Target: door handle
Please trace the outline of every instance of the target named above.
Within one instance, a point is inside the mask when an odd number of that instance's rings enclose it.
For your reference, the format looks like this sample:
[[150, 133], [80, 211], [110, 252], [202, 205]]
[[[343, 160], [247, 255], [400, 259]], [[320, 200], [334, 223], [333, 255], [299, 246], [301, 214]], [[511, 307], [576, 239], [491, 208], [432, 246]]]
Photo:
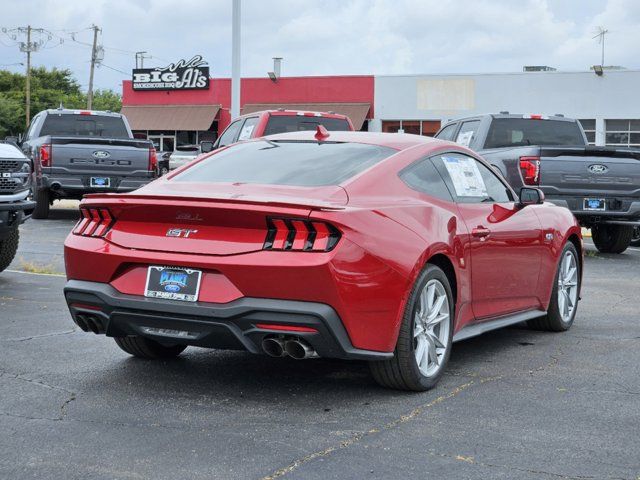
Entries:
[[472, 236], [483, 239], [489, 236], [491, 232], [490, 230], [482, 226], [476, 226], [478, 227], [472, 229]]

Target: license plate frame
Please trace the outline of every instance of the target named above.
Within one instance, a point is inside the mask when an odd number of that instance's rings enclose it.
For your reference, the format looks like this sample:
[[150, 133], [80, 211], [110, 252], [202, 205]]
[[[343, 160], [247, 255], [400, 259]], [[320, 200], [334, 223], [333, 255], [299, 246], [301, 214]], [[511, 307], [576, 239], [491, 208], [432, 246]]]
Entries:
[[144, 297], [187, 302], [196, 302], [199, 295], [203, 271], [184, 267], [162, 266], [149, 266], [145, 283]]
[[583, 210], [588, 211], [606, 211], [606, 203], [605, 199], [601, 198], [587, 198], [589, 197], [583, 199]]
[[110, 177], [90, 177], [90, 186], [93, 188], [109, 188], [110, 186]]

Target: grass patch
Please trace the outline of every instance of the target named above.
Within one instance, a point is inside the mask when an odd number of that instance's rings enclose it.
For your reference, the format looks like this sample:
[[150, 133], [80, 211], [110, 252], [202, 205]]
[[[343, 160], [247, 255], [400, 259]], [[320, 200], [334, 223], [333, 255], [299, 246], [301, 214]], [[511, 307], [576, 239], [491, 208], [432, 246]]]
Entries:
[[599, 254], [597, 251], [591, 250], [587, 250], [585, 251], [585, 255], [586, 257], [595, 258], [599, 258]]
[[19, 268], [21, 270], [30, 273], [42, 274], [57, 275], [63, 275], [62, 272], [58, 272], [52, 264], [45, 265], [41, 265], [33, 262], [28, 262], [20, 259]]

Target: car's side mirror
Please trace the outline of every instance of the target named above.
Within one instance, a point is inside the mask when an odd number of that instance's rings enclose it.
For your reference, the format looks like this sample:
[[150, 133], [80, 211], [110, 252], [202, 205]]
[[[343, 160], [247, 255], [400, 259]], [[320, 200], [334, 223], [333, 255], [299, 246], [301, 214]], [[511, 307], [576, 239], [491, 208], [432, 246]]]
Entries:
[[204, 153], [208, 153], [214, 150], [215, 149], [213, 141], [201, 141], [200, 144], [201, 152]]
[[545, 197], [543, 191], [538, 188], [526, 187], [522, 187], [519, 194], [519, 206], [522, 207], [529, 205], [541, 204], [544, 203]]

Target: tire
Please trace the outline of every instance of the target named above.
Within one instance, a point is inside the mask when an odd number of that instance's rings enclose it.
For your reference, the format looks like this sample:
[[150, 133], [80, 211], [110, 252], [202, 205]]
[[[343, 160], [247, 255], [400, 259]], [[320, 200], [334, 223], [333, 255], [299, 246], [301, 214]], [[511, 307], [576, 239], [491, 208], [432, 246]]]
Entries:
[[122, 350], [131, 355], [139, 358], [148, 359], [165, 359], [177, 357], [186, 349], [186, 345], [181, 345], [165, 346], [153, 340], [137, 336], [130, 336], [126, 337], [114, 337], [116, 343]]
[[35, 193], [34, 198], [36, 202], [36, 206], [32, 214], [32, 218], [37, 219], [47, 219], [49, 215], [50, 207], [50, 193], [48, 189], [38, 189]]
[[631, 237], [630, 245], [634, 247], [640, 247], [640, 227], [636, 226], [633, 230], [632, 239]]
[[603, 253], [613, 253], [618, 254], [624, 252], [630, 245], [634, 227], [625, 225], [604, 225], [602, 226], [597, 226], [592, 228], [592, 238], [595, 245], [598, 250]]
[[[419, 276], [407, 301], [393, 358], [387, 360], [370, 362], [370, 368], [373, 377], [381, 386], [400, 390], [425, 391], [434, 387], [442, 375], [448, 362], [452, 346], [454, 310], [455, 306], [449, 280], [443, 271], [437, 266], [428, 264]], [[435, 307], [442, 296], [446, 297], [439, 309], [430, 308], [430, 287], [436, 288], [431, 306]], [[426, 322], [430, 317], [434, 326], [415, 324], [421, 318]], [[429, 331], [437, 336], [440, 346], [426, 338], [430, 338]], [[421, 317], [419, 313], [426, 301], [428, 315]], [[435, 351], [437, 361], [432, 362], [432, 358], [427, 353], [431, 351]], [[418, 356], [424, 360], [421, 368], [416, 358]], [[428, 371], [430, 362], [432, 371]], [[415, 333], [421, 328], [422, 333]], [[426, 346], [419, 350], [421, 344]], [[433, 321], [442, 318], [438, 323]]]
[[0, 272], [4, 271], [11, 263], [15, 257], [18, 248], [19, 240], [19, 231], [17, 227], [4, 240], [0, 240]]
[[[533, 329], [548, 331], [559, 332], [568, 330], [572, 325], [576, 315], [578, 304], [581, 281], [581, 269], [578, 252], [572, 242], [568, 242], [565, 246], [560, 257], [554, 281], [549, 307], [546, 316], [531, 320], [527, 322], [528, 326]], [[567, 271], [563, 270], [568, 255], [572, 255], [575, 272], [575, 276], [571, 274], [571, 280], [568, 279]], [[563, 302], [560, 298], [562, 294], [566, 303], [568, 298], [572, 298], [573, 307], [569, 314], [563, 313], [563, 307], [568, 304]], [[560, 293], [561, 284], [570, 292], [565, 294]], [[559, 281], [563, 275], [562, 282]], [[575, 283], [571, 287], [570, 283]]]

